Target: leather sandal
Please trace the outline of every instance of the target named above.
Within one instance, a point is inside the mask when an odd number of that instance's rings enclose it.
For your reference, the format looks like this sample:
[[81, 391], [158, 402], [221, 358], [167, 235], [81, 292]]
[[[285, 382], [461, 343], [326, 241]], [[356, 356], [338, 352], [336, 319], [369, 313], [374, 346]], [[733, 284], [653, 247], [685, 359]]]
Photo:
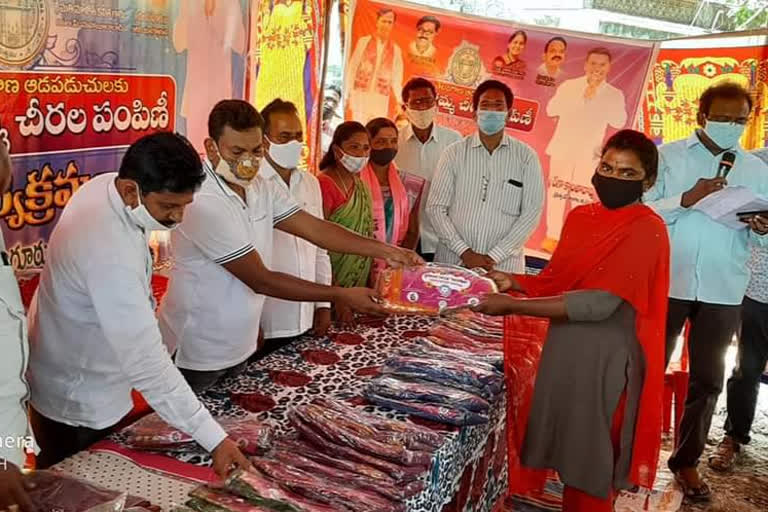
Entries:
[[736, 461], [737, 456], [740, 452], [742, 445], [727, 435], [719, 444], [714, 454], [708, 458], [708, 463], [709, 467], [714, 470], [720, 472], [726, 472], [732, 469]]
[[708, 485], [703, 481], [699, 487], [693, 487], [678, 471], [674, 475], [676, 483], [680, 486], [684, 496], [690, 501], [694, 503], [705, 503], [711, 501], [711, 491]]

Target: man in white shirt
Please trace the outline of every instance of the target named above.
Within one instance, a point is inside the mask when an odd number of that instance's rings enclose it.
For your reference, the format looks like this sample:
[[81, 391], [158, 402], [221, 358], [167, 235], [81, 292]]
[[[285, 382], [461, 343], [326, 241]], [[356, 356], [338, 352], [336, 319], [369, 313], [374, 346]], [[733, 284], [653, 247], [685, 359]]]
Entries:
[[[0, 510], [9, 510], [13, 506], [18, 506], [22, 512], [32, 512], [34, 509], [25, 491], [25, 485], [19, 468], [23, 466], [25, 457], [24, 446], [29, 435], [27, 415], [28, 386], [25, 377], [29, 349], [26, 334], [26, 320], [18, 285], [12, 268], [8, 262], [3, 238], [0, 232], [0, 252], [2, 256], [0, 263], [0, 349], [2, 353], [0, 360]], [[0, 140], [0, 192], [6, 192], [11, 181], [11, 164], [7, 146]]]
[[198, 154], [185, 138], [171, 133], [159, 133], [142, 138], [127, 150], [118, 173], [105, 173], [90, 180], [72, 197], [50, 237], [45, 267], [29, 313], [31, 354], [28, 375], [31, 392], [31, 422], [41, 450], [37, 467], [46, 468], [104, 438], [132, 409], [131, 389], [137, 389], [162, 419], [191, 436], [204, 448], [212, 453], [215, 471], [225, 477], [233, 465], [247, 468], [250, 464], [194, 394], [170, 358], [162, 340], [155, 315], [151, 284], [152, 261], [148, 246], [149, 232], [172, 229], [181, 219], [205, 177]]
[[[718, 446], [716, 453], [708, 458], [709, 467], [717, 471], [727, 471], [732, 469], [744, 445], [750, 444], [751, 432], [757, 409], [761, 377], [768, 368], [768, 288], [768, 247], [755, 247], [751, 249], [751, 258], [748, 265], [750, 272], [750, 279], [742, 305], [739, 338], [738, 362], [727, 384], [727, 416], [724, 426], [725, 436]], [[763, 173], [768, 174], [768, 147], [751, 152], [764, 162]]]
[[375, 117], [389, 117], [389, 103], [391, 94], [398, 95], [402, 87], [403, 73], [403, 60], [401, 48], [392, 40], [391, 35], [397, 14], [390, 8], [383, 8], [377, 12], [377, 31], [375, 35], [364, 36], [359, 39], [348, 65], [344, 83], [346, 98], [345, 104], [350, 108], [353, 120], [365, 124]]
[[[260, 172], [265, 179], [284, 189], [305, 212], [323, 219], [323, 206], [321, 190], [317, 177], [297, 169], [302, 150], [303, 130], [296, 107], [291, 103], [276, 99], [265, 107], [261, 113], [265, 123], [265, 140], [267, 151]], [[273, 298], [266, 298], [262, 315], [262, 329], [266, 343], [266, 351], [276, 350], [290, 339], [301, 335], [312, 329], [315, 336], [326, 335], [331, 323], [331, 304], [327, 302], [294, 302]], [[304, 240], [279, 230], [274, 230], [272, 270], [285, 273], [324, 285], [330, 285], [332, 281], [331, 263], [327, 252]]]
[[203, 391], [225, 377], [235, 376], [243, 370], [258, 347], [258, 333], [265, 296], [303, 302], [337, 302], [363, 313], [383, 314], [383, 309], [374, 302], [375, 292], [369, 289], [332, 287], [271, 270], [273, 251], [273, 227], [330, 251], [355, 253], [364, 256], [384, 259], [394, 264], [418, 264], [422, 261], [412, 252], [361, 237], [342, 227], [316, 217], [302, 210], [279, 183], [258, 174], [264, 146], [263, 119], [251, 104], [240, 100], [223, 100], [216, 105], [209, 116], [209, 137], [205, 143], [208, 158], [205, 165], [208, 178], [186, 213], [184, 221], [171, 237], [175, 260], [168, 291], [160, 312], [160, 327], [171, 351], [177, 346], [176, 362], [194, 390]]
[[419, 252], [426, 261], [433, 261], [437, 245], [437, 236], [431, 222], [425, 212], [431, 182], [436, 172], [438, 161], [448, 146], [463, 139], [458, 132], [435, 123], [437, 91], [433, 83], [423, 78], [412, 78], [404, 87], [402, 93], [403, 109], [409, 121], [408, 125], [400, 131], [397, 156], [394, 161], [400, 170], [424, 178], [426, 182], [420, 204], [420, 247]]
[[531, 147], [505, 134], [505, 128], [513, 107], [513, 93], [506, 84], [492, 79], [481, 84], [473, 94], [473, 106], [479, 131], [448, 147], [440, 161], [427, 204], [427, 213], [439, 237], [435, 261], [450, 264], [461, 264], [469, 268], [497, 269], [508, 272], [523, 273], [525, 268], [523, 248], [530, 235], [538, 224], [543, 206], [544, 188], [539, 158]]
[[550, 158], [547, 212], [547, 237], [542, 245], [542, 249], [553, 252], [559, 238], [565, 216], [566, 203], [570, 201], [572, 207], [593, 202], [594, 196], [591, 180], [598, 160], [599, 152], [608, 127], [622, 128], [627, 120], [624, 94], [621, 90], [609, 84], [607, 78], [611, 68], [611, 52], [604, 48], [594, 48], [588, 52], [585, 64], [585, 76], [564, 81], [559, 87], [547, 106], [547, 116], [558, 117], [557, 126], [546, 151]]

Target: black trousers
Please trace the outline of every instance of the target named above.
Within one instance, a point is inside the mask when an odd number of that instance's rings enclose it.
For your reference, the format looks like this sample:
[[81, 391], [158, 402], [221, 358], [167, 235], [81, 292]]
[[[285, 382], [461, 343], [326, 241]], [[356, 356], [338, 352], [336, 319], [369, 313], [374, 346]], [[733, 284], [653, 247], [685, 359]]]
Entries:
[[742, 444], [747, 444], [750, 440], [750, 432], [755, 413], [759, 391], [761, 376], [765, 369], [768, 361], [768, 304], [756, 301], [745, 296], [743, 304], [741, 329], [739, 343], [738, 363], [727, 385], [727, 401], [728, 415], [725, 425], [726, 434]]
[[427, 253], [423, 252], [421, 243], [421, 239], [419, 241], [416, 248], [416, 252], [427, 262], [434, 262], [435, 254], [436, 253]]
[[667, 322], [666, 364], [668, 364], [679, 336], [686, 321], [690, 321], [691, 329], [689, 334], [690, 378], [684, 413], [680, 427], [679, 443], [668, 464], [672, 471], [696, 466], [705, 446], [717, 400], [722, 390], [725, 370], [725, 355], [740, 322], [741, 306], [721, 305], [674, 299], [670, 299]]
[[37, 469], [46, 469], [106, 438], [113, 432], [114, 426], [100, 431], [84, 427], [76, 427], [57, 422], [44, 416], [30, 406], [30, 420], [36, 440], [41, 450], [36, 459]]
[[209, 371], [202, 371], [179, 368], [182, 375], [195, 393], [199, 394], [204, 392], [221, 381], [228, 378], [235, 378], [244, 372], [249, 364], [249, 359], [239, 364], [226, 369]]
[[260, 361], [278, 350], [295, 342], [305, 334], [303, 334], [293, 337], [264, 339], [264, 346], [257, 351], [249, 360], [249, 362], [256, 362]]

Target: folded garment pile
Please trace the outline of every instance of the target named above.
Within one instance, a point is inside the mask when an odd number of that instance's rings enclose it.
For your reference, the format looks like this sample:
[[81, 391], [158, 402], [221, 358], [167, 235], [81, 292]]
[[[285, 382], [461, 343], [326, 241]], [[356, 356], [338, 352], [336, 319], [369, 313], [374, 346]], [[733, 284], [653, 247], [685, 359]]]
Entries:
[[103, 488], [95, 484], [55, 471], [35, 471], [25, 477], [29, 485], [27, 493], [32, 503], [39, 512], [158, 512], [160, 509], [145, 499], [127, 495], [126, 493]]
[[504, 384], [503, 373], [502, 325], [499, 321], [466, 311], [439, 320], [429, 331], [428, 336], [417, 337], [397, 355], [389, 359], [382, 368], [382, 375], [369, 382], [365, 397], [374, 404], [433, 421], [458, 426], [478, 425], [488, 422], [491, 404], [502, 390]]
[[[338, 401], [317, 398], [313, 403], [292, 408], [287, 417], [299, 436], [276, 440], [268, 454], [252, 458], [253, 470], [233, 474], [222, 487], [200, 487], [192, 492], [186, 506], [198, 512], [331, 512], [397, 512], [405, 510], [406, 501], [424, 490], [424, 478], [445, 435], [415, 424], [366, 413]], [[418, 417], [456, 426], [488, 423], [491, 406], [503, 389], [502, 324], [497, 320], [467, 312], [438, 320], [429, 333], [412, 339], [382, 367], [381, 375], [370, 382], [364, 395], [370, 402]]]
[[[130, 448], [145, 451], [168, 452], [186, 450], [195, 445], [194, 439], [190, 436], [169, 425], [155, 413], [147, 416], [136, 422], [125, 429], [126, 438], [125, 445]], [[253, 455], [264, 453], [271, 446], [273, 430], [270, 425], [260, 422], [252, 417], [239, 418], [229, 417], [217, 418], [217, 420], [230, 438], [237, 442], [243, 452]]]
[[300, 437], [275, 441], [271, 451], [265, 456], [252, 458], [253, 470], [249, 472], [237, 472], [228, 479], [223, 488], [201, 487], [192, 492], [186, 506], [199, 512], [222, 512], [229, 510], [240, 512], [274, 511], [283, 512], [397, 512], [405, 510], [405, 501], [424, 490], [422, 477], [429, 469], [434, 453], [444, 442], [443, 435], [426, 428], [361, 412], [354, 408], [333, 400], [318, 399], [314, 403], [293, 408], [288, 417]]

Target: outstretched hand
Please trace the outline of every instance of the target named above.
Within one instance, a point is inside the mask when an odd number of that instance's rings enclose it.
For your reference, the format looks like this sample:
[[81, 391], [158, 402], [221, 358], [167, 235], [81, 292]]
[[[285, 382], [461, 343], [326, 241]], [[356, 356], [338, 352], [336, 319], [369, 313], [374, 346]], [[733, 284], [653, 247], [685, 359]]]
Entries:
[[500, 294], [488, 294], [478, 305], [471, 307], [472, 311], [492, 316], [501, 316], [513, 313], [513, 306], [515, 299], [505, 294], [498, 293]]

